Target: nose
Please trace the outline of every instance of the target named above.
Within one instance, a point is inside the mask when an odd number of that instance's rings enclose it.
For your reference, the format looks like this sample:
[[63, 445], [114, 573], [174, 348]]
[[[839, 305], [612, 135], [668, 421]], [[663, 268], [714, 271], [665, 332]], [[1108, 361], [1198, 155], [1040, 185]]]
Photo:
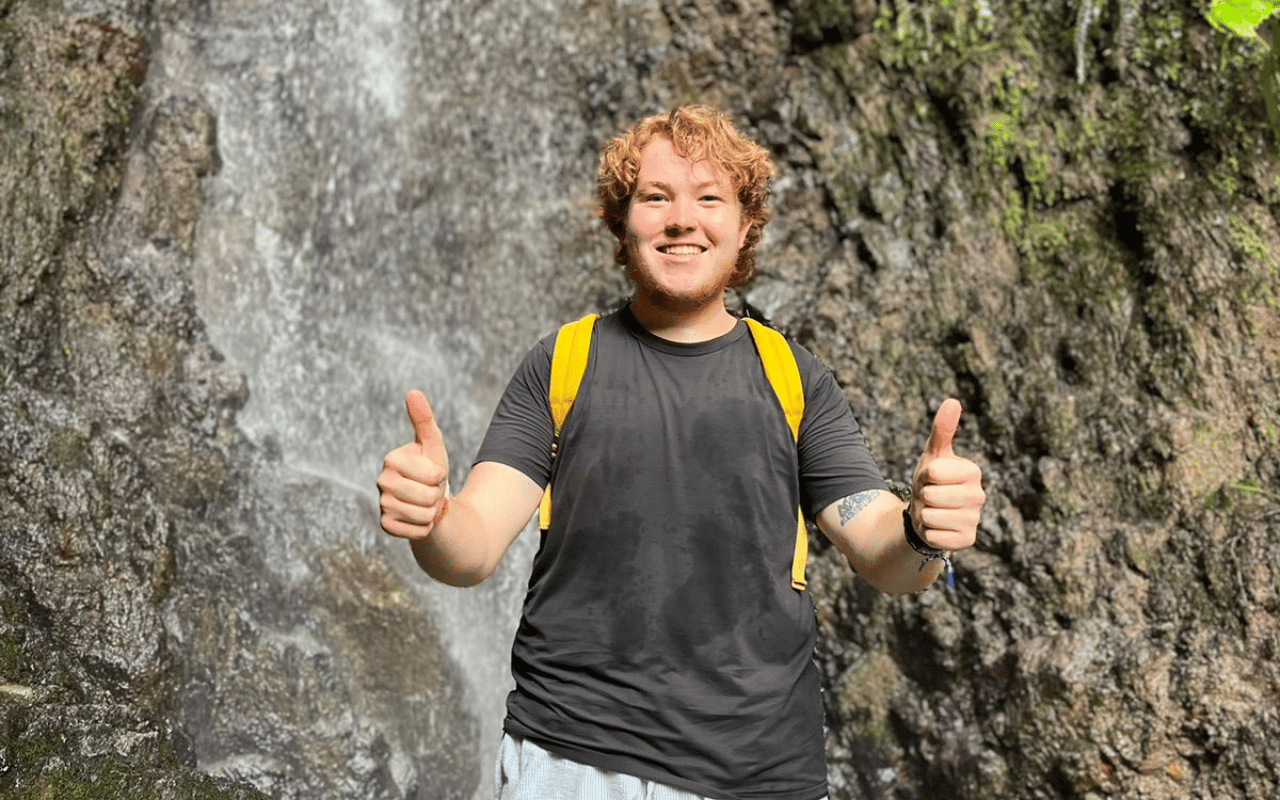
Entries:
[[675, 197], [669, 205], [668, 215], [665, 226], [667, 235], [694, 230], [696, 226], [694, 218], [692, 204], [685, 198]]

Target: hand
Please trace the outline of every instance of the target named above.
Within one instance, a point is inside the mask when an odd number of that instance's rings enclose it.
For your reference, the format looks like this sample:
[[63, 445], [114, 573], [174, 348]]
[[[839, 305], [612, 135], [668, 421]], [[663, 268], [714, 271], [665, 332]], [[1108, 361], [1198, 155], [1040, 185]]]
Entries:
[[381, 526], [390, 535], [411, 539], [424, 539], [431, 533], [444, 509], [448, 474], [448, 457], [441, 432], [436, 423], [429, 403], [421, 392], [412, 389], [406, 397], [406, 409], [414, 431], [415, 440], [390, 452], [384, 459], [384, 468], [377, 481], [380, 490]]
[[911, 513], [916, 530], [929, 545], [938, 549], [952, 551], [971, 547], [976, 539], [977, 527], [986, 497], [981, 484], [981, 470], [974, 462], [956, 456], [952, 449], [952, 441], [959, 424], [962, 408], [956, 399], [947, 399], [937, 411], [930, 436], [914, 471]]

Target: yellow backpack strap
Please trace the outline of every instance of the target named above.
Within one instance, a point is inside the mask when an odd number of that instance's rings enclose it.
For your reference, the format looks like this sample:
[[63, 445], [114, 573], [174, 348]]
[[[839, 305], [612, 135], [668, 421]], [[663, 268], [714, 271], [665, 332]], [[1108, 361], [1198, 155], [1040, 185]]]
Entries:
[[[798, 444], [799, 429], [804, 410], [804, 393], [801, 379], [794, 355], [784, 337], [776, 331], [752, 319], [746, 319], [768, 379], [784, 411], [794, 441]], [[791, 572], [791, 586], [802, 592], [807, 586], [805, 575], [808, 547], [808, 537], [802, 510], [797, 508], [797, 534]]]
[[[557, 458], [559, 436], [566, 418], [575, 401], [587, 364], [596, 314], [589, 314], [574, 322], [565, 324], [558, 332], [553, 351], [549, 388], [549, 399], [553, 425], [552, 459]], [[549, 529], [551, 516], [551, 486], [549, 482], [544, 492], [540, 508], [540, 529]]]

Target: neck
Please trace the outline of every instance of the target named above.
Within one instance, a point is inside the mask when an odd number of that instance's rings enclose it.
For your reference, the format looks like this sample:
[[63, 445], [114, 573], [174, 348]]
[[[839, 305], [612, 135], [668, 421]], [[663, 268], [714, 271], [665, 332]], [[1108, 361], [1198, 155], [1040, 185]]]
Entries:
[[738, 322], [726, 309], [722, 295], [714, 302], [695, 310], [670, 311], [653, 305], [637, 293], [631, 304], [631, 310], [637, 321], [649, 332], [663, 339], [686, 344], [707, 341], [729, 333]]

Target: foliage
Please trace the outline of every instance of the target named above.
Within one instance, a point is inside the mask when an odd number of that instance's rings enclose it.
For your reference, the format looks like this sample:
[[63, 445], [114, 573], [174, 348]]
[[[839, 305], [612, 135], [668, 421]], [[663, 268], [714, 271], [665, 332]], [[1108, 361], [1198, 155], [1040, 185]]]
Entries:
[[[1280, 6], [1267, 0], [1217, 0], [1205, 15], [1216, 30], [1233, 33], [1237, 37], [1263, 41], [1258, 32], [1258, 27], [1278, 10]], [[1262, 65], [1259, 80], [1269, 121], [1272, 127], [1278, 149], [1280, 149], [1280, 75], [1280, 42], [1273, 35], [1269, 53]]]
[[1257, 37], [1257, 27], [1277, 10], [1278, 5], [1267, 0], [1217, 0], [1205, 15], [1216, 29], [1229, 31], [1240, 37], [1249, 38]]

